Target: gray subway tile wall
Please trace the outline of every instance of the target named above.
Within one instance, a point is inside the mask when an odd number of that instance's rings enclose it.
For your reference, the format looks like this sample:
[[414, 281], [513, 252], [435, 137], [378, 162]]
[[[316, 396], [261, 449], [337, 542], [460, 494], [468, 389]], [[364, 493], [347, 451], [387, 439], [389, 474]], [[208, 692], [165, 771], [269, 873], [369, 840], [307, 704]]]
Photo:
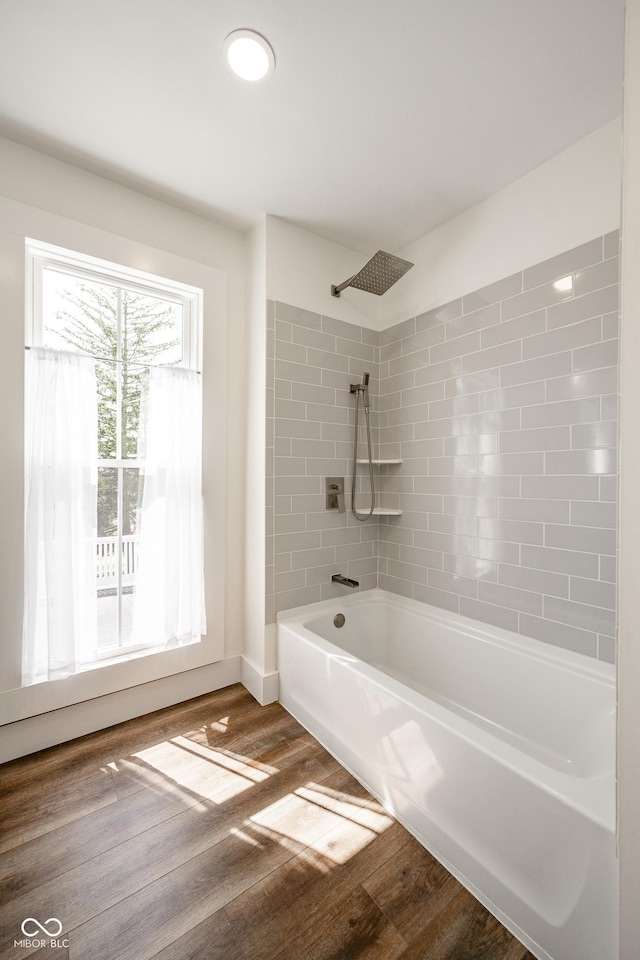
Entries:
[[[396, 423], [414, 427], [398, 442], [403, 461], [396, 480], [411, 478], [413, 488], [399, 488], [402, 517], [381, 519], [378, 586], [608, 661], [614, 656], [616, 519], [618, 347], [618, 232], [596, 239], [421, 316], [383, 332], [379, 387], [390, 400], [380, 408], [380, 442], [391, 442]], [[413, 446], [420, 441], [435, 444], [419, 461]], [[415, 388], [428, 383], [432, 393], [422, 398]], [[432, 338], [427, 348], [421, 338], [426, 328]], [[402, 358], [402, 384], [398, 383], [398, 357]]]
[[[350, 394], [350, 383], [360, 382], [365, 371], [370, 374], [372, 443], [378, 446], [377, 413], [379, 402], [379, 334], [366, 328], [307, 311], [279, 302], [268, 302], [267, 325], [267, 485], [266, 622], [272, 622], [279, 610], [349, 593], [351, 589], [330, 582], [332, 574], [339, 573], [359, 581], [361, 590], [377, 586], [378, 556], [378, 517], [360, 523], [350, 514], [354, 421], [354, 396]], [[329, 475], [345, 477], [345, 513], [326, 509], [324, 482]], [[368, 475], [361, 464], [356, 501], [361, 510], [368, 504]], [[360, 405], [359, 457], [366, 456], [364, 416]], [[398, 499], [399, 493], [394, 490], [387, 495]]]
[[[379, 333], [285, 304], [268, 304], [267, 449], [267, 621], [279, 610], [347, 592], [329, 581], [337, 570], [360, 581], [362, 588], [377, 586], [610, 662], [614, 658], [618, 379], [618, 232], [613, 232]], [[324, 508], [324, 475], [343, 475], [350, 491], [353, 400], [348, 388], [367, 369], [371, 375], [375, 457], [403, 459], [401, 465], [377, 467], [378, 504], [402, 509], [400, 517], [376, 517], [365, 523]]]

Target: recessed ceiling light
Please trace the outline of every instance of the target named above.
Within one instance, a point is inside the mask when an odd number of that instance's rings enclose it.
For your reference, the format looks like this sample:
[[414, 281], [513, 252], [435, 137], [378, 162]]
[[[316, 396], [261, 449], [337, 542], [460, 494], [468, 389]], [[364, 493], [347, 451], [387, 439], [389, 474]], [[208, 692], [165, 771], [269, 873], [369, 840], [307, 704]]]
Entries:
[[223, 44], [222, 53], [226, 68], [234, 77], [253, 82], [268, 78], [273, 73], [275, 66], [275, 58], [273, 50], [267, 40], [255, 31], [244, 29], [239, 29], [230, 33], [226, 38]]

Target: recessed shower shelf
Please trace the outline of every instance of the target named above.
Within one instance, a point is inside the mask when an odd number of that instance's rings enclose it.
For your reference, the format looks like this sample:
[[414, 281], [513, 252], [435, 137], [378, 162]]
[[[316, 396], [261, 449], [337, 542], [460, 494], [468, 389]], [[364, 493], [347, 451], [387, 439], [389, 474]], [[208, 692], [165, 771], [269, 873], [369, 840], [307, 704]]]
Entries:
[[[398, 465], [403, 463], [403, 459], [377, 459], [372, 459], [372, 464], [377, 465]], [[368, 464], [369, 462], [368, 457], [363, 459], [357, 459], [357, 464]]]
[[[374, 507], [373, 515], [378, 516], [402, 516], [402, 510], [397, 508], [385, 507]], [[363, 513], [367, 514], [369, 511], [369, 506], [366, 504], [360, 504], [356, 503], [356, 509], [359, 513]]]

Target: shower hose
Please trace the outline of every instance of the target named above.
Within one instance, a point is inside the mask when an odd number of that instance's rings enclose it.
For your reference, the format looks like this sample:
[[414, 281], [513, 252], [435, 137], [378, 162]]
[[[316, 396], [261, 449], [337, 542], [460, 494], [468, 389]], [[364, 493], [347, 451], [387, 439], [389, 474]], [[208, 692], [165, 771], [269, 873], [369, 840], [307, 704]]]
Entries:
[[371, 502], [369, 512], [362, 514], [356, 511], [355, 500], [357, 460], [358, 438], [359, 390], [356, 395], [354, 447], [352, 479], [352, 492], [351, 507], [352, 513], [356, 520], [361, 521], [366, 521], [373, 515], [375, 497], [371, 441], [369, 412], [369, 408], [364, 406], [367, 436], [368, 456], [371, 497]]

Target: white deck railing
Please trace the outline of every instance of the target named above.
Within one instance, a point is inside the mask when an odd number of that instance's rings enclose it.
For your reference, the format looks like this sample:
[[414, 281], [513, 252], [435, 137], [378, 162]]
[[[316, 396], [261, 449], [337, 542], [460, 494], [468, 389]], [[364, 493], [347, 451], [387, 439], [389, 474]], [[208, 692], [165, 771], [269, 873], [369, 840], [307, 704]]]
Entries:
[[[96, 575], [98, 590], [118, 585], [117, 556], [118, 537], [108, 537], [106, 538], [98, 538], [96, 542]], [[122, 585], [130, 585], [134, 582], [137, 565], [137, 560], [139, 539], [137, 535], [122, 536]]]

